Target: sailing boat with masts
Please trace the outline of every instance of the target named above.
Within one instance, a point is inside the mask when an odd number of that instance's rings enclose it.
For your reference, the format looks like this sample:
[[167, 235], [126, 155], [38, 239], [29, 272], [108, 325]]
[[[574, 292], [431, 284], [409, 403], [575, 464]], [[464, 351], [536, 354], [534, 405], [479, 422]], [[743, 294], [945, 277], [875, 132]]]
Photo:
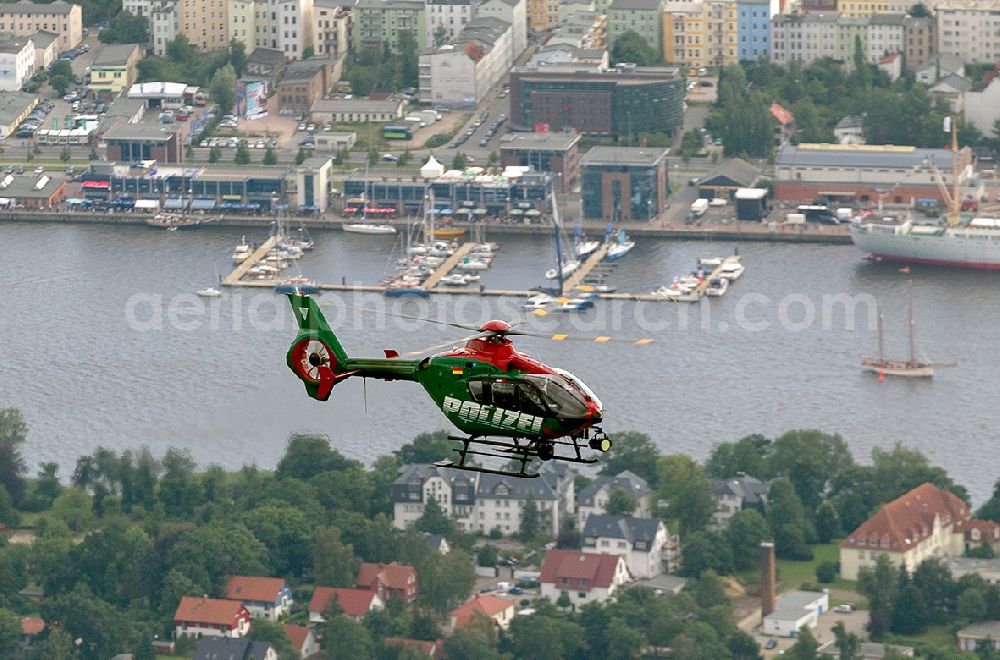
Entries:
[[955, 366], [956, 362], [948, 363], [936, 363], [925, 361], [917, 361], [915, 352], [912, 289], [911, 281], [908, 293], [908, 325], [909, 355], [907, 360], [885, 358], [884, 345], [883, 314], [880, 307], [878, 311], [878, 340], [879, 352], [878, 356], [861, 356], [861, 363], [864, 368], [879, 374], [880, 379], [887, 375], [892, 376], [915, 377], [933, 377], [935, 367], [948, 367]]

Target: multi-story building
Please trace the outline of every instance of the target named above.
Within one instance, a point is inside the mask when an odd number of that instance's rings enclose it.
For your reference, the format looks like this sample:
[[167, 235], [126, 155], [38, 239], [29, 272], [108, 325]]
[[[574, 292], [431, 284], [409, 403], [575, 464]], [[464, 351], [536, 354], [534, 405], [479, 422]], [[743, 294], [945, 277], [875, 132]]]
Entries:
[[675, 535], [671, 537], [662, 521], [657, 519], [631, 516], [592, 515], [588, 518], [582, 534], [582, 546], [585, 551], [622, 556], [629, 572], [633, 578], [652, 578], [663, 573], [670, 573], [678, 554], [679, 542]]
[[298, 113], [304, 114], [310, 112], [316, 101], [322, 99], [331, 89], [335, 80], [340, 76], [335, 76], [329, 59], [317, 56], [313, 58], [292, 63], [287, 68], [271, 97], [276, 98], [278, 108], [292, 108]]
[[664, 0], [612, 0], [607, 12], [608, 50], [613, 50], [615, 42], [621, 35], [629, 31], [634, 32], [661, 57], [663, 56], [663, 24], [661, 18], [664, 6]]
[[929, 9], [933, 9], [936, 0], [839, 0], [836, 5], [836, 10], [848, 17], [865, 17], [884, 13], [893, 14], [907, 14], [915, 4], [922, 4]]
[[564, 519], [574, 512], [575, 502], [572, 474], [562, 465], [547, 463], [542, 467], [540, 479], [527, 480], [492, 474], [475, 474], [436, 466], [413, 465], [404, 466], [392, 487], [394, 506], [394, 526], [401, 529], [410, 526], [423, 515], [424, 504], [433, 497], [442, 509], [463, 529], [470, 532], [488, 532], [495, 529], [506, 535], [517, 533], [520, 528], [522, 512], [528, 501], [533, 501], [538, 510], [541, 530], [548, 534], [557, 534]]
[[700, 67], [721, 67], [739, 61], [738, 34], [738, 9], [736, 3], [726, 0], [713, 0], [699, 3], [668, 2], [661, 18], [664, 59], [669, 63]]
[[559, 7], [559, 23], [561, 24], [565, 22], [569, 16], [576, 13], [583, 12], [597, 12], [606, 15], [606, 9], [598, 12], [594, 0], [561, 0]]
[[461, 105], [468, 106], [478, 104], [509, 70], [515, 60], [511, 44], [512, 28], [510, 23], [492, 17], [476, 18], [469, 22], [454, 42], [429, 50], [419, 56], [419, 98], [424, 102], [457, 106]]
[[535, 32], [546, 31], [556, 27], [559, 23], [559, 10], [560, 4], [559, 0], [526, 0], [528, 26], [531, 31]]
[[70, 50], [82, 41], [82, 10], [80, 5], [67, 3], [63, 0], [56, 0], [50, 3], [35, 3], [28, 0], [18, 0], [17, 2], [0, 4], [0, 32], [7, 32], [19, 37], [29, 37], [39, 31], [53, 32], [59, 35], [59, 48], [63, 51]]
[[574, 13], [566, 17], [555, 31], [550, 39], [546, 42], [545, 47], [549, 49], [562, 45], [566, 45], [576, 49], [585, 50], [594, 49], [607, 50], [607, 15], [601, 12], [588, 11]]
[[95, 94], [105, 94], [116, 96], [123, 90], [130, 87], [136, 76], [138, 62], [141, 57], [141, 52], [138, 44], [108, 44], [103, 46], [95, 56], [91, 66], [91, 81], [87, 87]]
[[971, 512], [967, 504], [953, 493], [944, 491], [929, 483], [924, 483], [889, 503], [884, 504], [874, 515], [847, 536], [840, 546], [840, 574], [845, 579], [856, 580], [861, 567], [873, 567], [878, 556], [884, 554], [897, 566], [912, 572], [926, 559], [963, 555], [965, 548], [965, 530], [978, 527], [971, 524]]
[[897, 14], [880, 14], [859, 18], [852, 18], [826, 13], [810, 13], [798, 15], [782, 15], [775, 18], [772, 25], [772, 62], [784, 65], [793, 60], [807, 64], [822, 58], [829, 58], [842, 63], [849, 69], [853, 69], [857, 39], [861, 40], [863, 56], [868, 63], [877, 64], [887, 55], [903, 52], [905, 39], [905, 16]]
[[228, 24], [227, 33], [228, 42], [235, 40], [244, 44], [247, 53], [251, 51], [256, 47], [256, 23], [257, 9], [255, 0], [228, 0], [227, 9], [227, 20]]
[[598, 515], [606, 513], [606, 507], [611, 494], [617, 489], [621, 489], [636, 501], [636, 509], [631, 513], [639, 517], [649, 517], [651, 512], [651, 504], [652, 491], [646, 481], [628, 470], [626, 470], [613, 477], [607, 476], [600, 476], [581, 490], [578, 496], [578, 507], [577, 523], [580, 530], [584, 529], [588, 518], [592, 515]]
[[0, 95], [0, 139], [8, 137], [23, 120], [27, 118], [39, 102], [38, 95], [20, 92], [13, 92]]
[[513, 129], [532, 130], [539, 127], [554, 131], [568, 129], [595, 135], [617, 135], [644, 132], [670, 132], [683, 125], [683, 101], [685, 83], [676, 68], [638, 67], [620, 65], [610, 70], [570, 67], [515, 67], [510, 74], [510, 92], [511, 124]]
[[399, 36], [405, 32], [409, 32], [417, 43], [417, 52], [422, 52], [427, 48], [426, 9], [423, 1], [403, 0], [360, 0], [354, 9], [356, 16], [353, 28], [354, 50], [359, 51], [370, 49], [381, 51], [385, 43], [392, 52], [399, 52]]
[[427, 33], [425, 37], [428, 47], [439, 47], [452, 42], [468, 23], [476, 14], [480, 0], [425, 0], [425, 25]]
[[527, 48], [527, 0], [482, 0], [478, 6], [477, 17], [492, 17], [511, 24], [511, 47], [515, 59]]
[[930, 16], [924, 17], [918, 17], [906, 16], [904, 23], [904, 67], [909, 71], [915, 71], [920, 64], [926, 61], [937, 53], [937, 44], [936, 19]]
[[35, 53], [34, 43], [30, 37], [23, 37], [0, 41], [0, 90], [8, 92], [18, 92], [24, 83], [34, 73]]
[[580, 606], [593, 602], [602, 603], [610, 599], [614, 593], [631, 579], [625, 560], [620, 555], [600, 554], [572, 550], [552, 549], [547, 551], [543, 563], [539, 580], [541, 588], [541, 598], [554, 602], [562, 595], [566, 595], [573, 605]]
[[332, 57], [338, 57], [349, 50], [353, 16], [350, 6], [345, 6], [342, 0], [315, 0], [313, 8], [314, 34], [314, 48], [317, 55], [324, 55]]
[[269, 47], [282, 51], [288, 61], [301, 59], [306, 50], [312, 47], [314, 27], [313, 18], [313, 0], [269, 0], [270, 16], [277, 16], [272, 20]]
[[713, 479], [711, 491], [712, 496], [716, 503], [716, 508], [712, 516], [712, 526], [718, 529], [726, 527], [731, 517], [741, 510], [748, 508], [753, 508], [764, 514], [769, 486], [757, 479], [743, 474], [724, 479]]
[[150, 41], [154, 55], [163, 57], [166, 53], [166, 45], [177, 37], [180, 33], [180, 9], [177, 0], [163, 0], [150, 5], [148, 16]]
[[982, 0], [964, 0], [960, 2], [951, 1], [939, 3], [936, 10], [938, 42], [939, 53], [959, 56], [967, 63], [987, 62], [991, 63], [1000, 60], [1000, 9], [995, 2]]
[[47, 68], [59, 56], [58, 39], [58, 35], [51, 32], [42, 31], [34, 34], [31, 38], [34, 45], [35, 53], [35, 57], [34, 66], [36, 72]]
[[739, 61], [770, 61], [771, 39], [771, 19], [780, 13], [780, 0], [737, 0], [737, 21], [738, 55]]
[[579, 181], [579, 162], [577, 146], [581, 137], [573, 132], [538, 133], [514, 132], [508, 134], [501, 139], [499, 150], [501, 166], [527, 166], [538, 171], [555, 173], [558, 182], [557, 189], [564, 193], [572, 190]]
[[595, 146], [581, 159], [581, 214], [584, 219], [597, 220], [618, 224], [636, 221], [647, 222], [656, 219], [667, 206], [668, 184], [667, 149]]
[[214, 51], [223, 50], [228, 47], [227, 35], [229, 26], [227, 20], [227, 0], [178, 0], [178, 19], [180, 32], [184, 34], [191, 45], [202, 51]]

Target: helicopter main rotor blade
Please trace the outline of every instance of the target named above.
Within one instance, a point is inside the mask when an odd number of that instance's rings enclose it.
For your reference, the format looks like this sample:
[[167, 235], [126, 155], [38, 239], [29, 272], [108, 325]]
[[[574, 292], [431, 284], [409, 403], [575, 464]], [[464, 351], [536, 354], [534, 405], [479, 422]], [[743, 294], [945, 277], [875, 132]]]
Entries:
[[348, 306], [345, 308], [355, 311], [389, 316], [406, 319], [453, 327], [465, 330], [474, 331], [479, 331], [479, 326], [439, 320], [425, 317], [421, 317], [371, 308], [352, 306]]
[[626, 343], [634, 345], [646, 345], [654, 342], [655, 340], [651, 338], [628, 338], [608, 336], [593, 336], [573, 335], [558, 333], [545, 333], [520, 330], [511, 330], [503, 334], [511, 336], [523, 336], [547, 339], [554, 341], [577, 341], [597, 343], [606, 343], [610, 342], [621, 343]]
[[439, 349], [452, 347], [458, 344], [464, 343], [476, 339], [485, 338], [495, 336], [497, 333], [493, 331], [480, 333], [475, 335], [446, 342], [429, 347], [419, 351], [414, 351], [406, 353], [409, 356], [417, 356], [426, 354]]

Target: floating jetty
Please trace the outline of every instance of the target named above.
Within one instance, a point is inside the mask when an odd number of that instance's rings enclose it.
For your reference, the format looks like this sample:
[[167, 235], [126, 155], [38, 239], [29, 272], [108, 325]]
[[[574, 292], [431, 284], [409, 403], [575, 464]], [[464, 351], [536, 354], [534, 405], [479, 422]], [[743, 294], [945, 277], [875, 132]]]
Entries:
[[435, 290], [441, 279], [448, 275], [471, 251], [475, 247], [476, 243], [472, 242], [467, 242], [463, 244], [450, 256], [424, 281], [423, 286], [429, 291]]
[[590, 274], [593, 269], [605, 259], [610, 245], [609, 243], [604, 243], [595, 252], [594, 251], [580, 267], [564, 280], [564, 291], [571, 291], [579, 286], [582, 281]]
[[272, 250], [277, 247], [278, 241], [278, 236], [271, 236], [248, 257], [236, 267], [222, 282], [223, 286], [251, 285], [262, 286], [274, 286], [276, 282], [271, 280], [255, 281], [243, 281], [242, 279], [250, 269], [259, 264], [267, 255]]

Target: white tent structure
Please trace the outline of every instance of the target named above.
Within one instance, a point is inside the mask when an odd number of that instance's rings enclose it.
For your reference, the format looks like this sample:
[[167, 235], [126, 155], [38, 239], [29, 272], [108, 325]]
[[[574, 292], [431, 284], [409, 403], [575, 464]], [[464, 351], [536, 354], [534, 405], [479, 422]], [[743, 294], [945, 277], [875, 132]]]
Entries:
[[444, 174], [445, 169], [443, 165], [436, 160], [432, 154], [426, 163], [421, 167], [420, 172], [421, 177], [427, 179], [433, 179], [439, 177]]

